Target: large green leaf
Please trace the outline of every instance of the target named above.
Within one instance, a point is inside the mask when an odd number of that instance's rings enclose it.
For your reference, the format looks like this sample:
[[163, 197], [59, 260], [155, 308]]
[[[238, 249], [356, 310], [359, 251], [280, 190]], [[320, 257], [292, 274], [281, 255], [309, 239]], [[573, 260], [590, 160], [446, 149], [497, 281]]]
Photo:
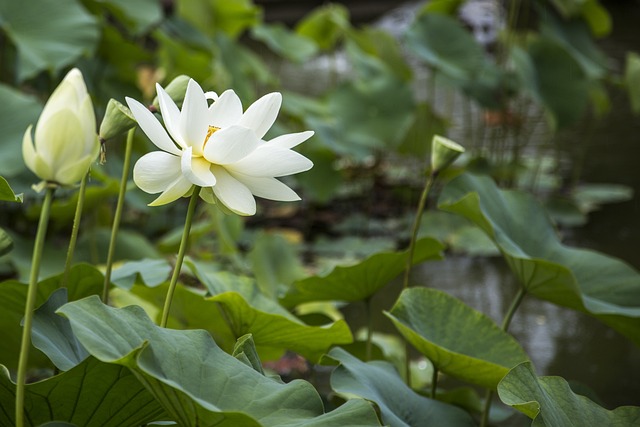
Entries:
[[511, 368], [528, 359], [527, 355], [514, 338], [499, 328], [490, 318], [466, 305], [459, 300], [441, 291], [428, 288], [411, 288], [403, 291], [390, 313], [385, 313], [408, 341], [430, 360], [441, 371], [458, 378], [489, 388], [495, 388], [498, 383]]
[[[26, 385], [25, 394], [25, 414], [26, 426], [35, 427], [50, 421], [69, 422], [78, 426], [135, 427], [146, 424], [152, 421], [166, 419], [160, 406], [152, 396], [126, 367], [103, 363], [89, 356], [85, 361], [68, 371], [42, 381]], [[8, 371], [2, 365], [0, 375], [0, 426], [15, 426], [15, 384], [10, 380]]]
[[337, 393], [345, 393], [358, 396], [376, 403], [380, 410], [383, 422], [387, 425], [394, 427], [424, 426], [431, 425], [457, 427], [472, 426], [476, 425], [471, 416], [463, 410], [455, 406], [420, 396], [408, 387], [391, 364], [387, 362], [377, 361], [365, 363], [359, 360], [341, 348], [335, 348], [329, 353], [330, 357], [342, 363], [331, 375], [331, 386]]
[[[229, 291], [209, 297], [205, 297], [178, 285], [172, 304], [169, 325], [173, 327], [206, 329], [224, 350], [231, 352], [237, 339], [246, 334], [252, 334], [257, 349], [263, 361], [277, 359], [286, 350], [294, 351], [315, 362], [332, 346], [351, 343], [353, 339], [348, 326], [343, 319], [323, 327], [306, 325], [275, 303], [268, 303], [262, 298], [247, 299], [237, 292]], [[160, 307], [166, 294], [167, 285], [151, 289], [141, 286], [134, 286], [132, 293]]]
[[206, 331], [198, 330], [181, 331], [161, 328], [155, 325], [138, 306], [115, 309], [102, 304], [97, 296], [64, 305], [59, 311], [68, 318], [77, 337], [89, 352], [102, 361], [129, 366], [175, 421], [182, 425], [258, 426], [307, 425], [378, 425], [376, 416], [371, 406], [363, 401], [353, 402], [325, 415], [321, 399], [311, 384], [298, 380], [285, 384], [266, 377], [219, 348]]
[[521, 48], [515, 48], [512, 57], [521, 83], [528, 91], [534, 99], [545, 107], [552, 127], [559, 129], [567, 126], [578, 120], [583, 114], [587, 104], [589, 84], [588, 77], [580, 63], [567, 51], [565, 47], [550, 39], [544, 38], [538, 38], [531, 42], [526, 51]]
[[[407, 251], [401, 252], [384, 252], [373, 255], [361, 262], [351, 266], [337, 266], [326, 276], [313, 276], [296, 282], [281, 301], [287, 307], [310, 301], [327, 301], [332, 300], [352, 302], [365, 300], [387, 285], [405, 269], [408, 255]], [[433, 238], [424, 238], [417, 241], [414, 254], [413, 265], [427, 260], [440, 258], [443, 245]]]
[[[22, 157], [21, 144], [23, 136], [27, 128], [31, 124], [35, 124], [42, 108], [41, 104], [35, 97], [29, 96], [1, 83], [0, 86], [0, 98], [3, 100], [0, 104], [0, 127], [2, 130], [2, 135], [0, 141], [0, 169], [4, 177], [11, 177], [16, 175], [26, 169]], [[3, 200], [10, 195], [3, 186]]]
[[513, 407], [533, 419], [532, 427], [567, 427], [600, 426], [632, 427], [640, 424], [640, 407], [627, 406], [609, 410], [602, 407], [585, 397], [574, 393], [571, 389], [567, 381], [560, 377], [538, 377], [535, 372], [531, 363], [527, 362], [514, 367], [498, 385], [498, 395], [504, 403]]
[[[2, 335], [0, 342], [0, 362], [11, 370], [16, 369], [17, 365], [22, 331], [20, 323], [24, 315], [26, 297], [28, 286], [17, 281], [11, 280], [0, 283], [0, 328]], [[71, 301], [91, 295], [101, 293], [104, 279], [103, 275], [92, 266], [81, 264], [74, 266], [71, 270], [67, 284], [69, 293], [67, 298]], [[61, 274], [38, 283], [36, 302], [37, 306], [43, 304], [54, 290], [58, 289], [62, 276]], [[48, 366], [51, 362], [39, 351], [32, 347], [30, 354], [29, 367], [41, 367]]]
[[35, 2], [6, 1], [0, 2], [0, 25], [18, 49], [18, 65], [17, 74], [20, 81], [34, 76], [42, 71], [50, 71], [54, 73], [78, 60], [80, 56], [92, 53], [99, 39], [99, 27], [94, 17], [86, 12], [82, 6], [75, 0], [42, 0]]
[[69, 321], [65, 318], [56, 314], [55, 311], [68, 302], [67, 288], [59, 288], [52, 293], [44, 304], [34, 311], [31, 334], [33, 345], [47, 355], [57, 368], [63, 371], [68, 371], [88, 357], [89, 355], [73, 334]]
[[529, 293], [556, 304], [585, 312], [593, 315], [640, 345], [640, 274], [623, 261], [594, 251], [574, 248], [562, 244], [543, 208], [532, 196], [518, 191], [499, 190], [490, 178], [466, 174], [455, 179], [446, 186], [440, 199], [440, 208], [466, 217], [479, 226], [499, 247], [511, 269]]

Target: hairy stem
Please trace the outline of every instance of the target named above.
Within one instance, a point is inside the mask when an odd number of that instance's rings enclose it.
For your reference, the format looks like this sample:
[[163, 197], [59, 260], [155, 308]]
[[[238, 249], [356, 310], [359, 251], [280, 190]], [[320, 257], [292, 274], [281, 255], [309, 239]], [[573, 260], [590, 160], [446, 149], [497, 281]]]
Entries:
[[116, 243], [117, 236], [122, 215], [131, 159], [131, 155], [135, 131], [135, 127], [128, 131], [123, 164], [123, 168], [116, 208], [112, 226], [105, 273], [105, 278], [103, 288], [102, 300], [106, 305], [108, 302], [108, 295]]
[[74, 218], [72, 230], [65, 263], [65, 267], [62, 282], [60, 283], [60, 287], [66, 287], [68, 283], [68, 280], [76, 245], [82, 214], [84, 204], [87, 181], [88, 181], [89, 171], [82, 179], [79, 190], [78, 197]]
[[191, 196], [187, 211], [183, 233], [174, 269], [169, 286], [164, 304], [162, 316], [160, 324], [161, 327], [166, 327], [168, 320], [171, 303], [180, 273], [187, 247], [189, 235], [194, 214], [201, 187], [195, 186]]
[[26, 378], [29, 351], [31, 343], [31, 329], [37, 291], [38, 279], [44, 243], [50, 214], [50, 209], [55, 187], [48, 187], [45, 196], [39, 220], [33, 252], [31, 269], [24, 315], [24, 319], [21, 346], [18, 367], [16, 389], [16, 427], [24, 427], [24, 405]]

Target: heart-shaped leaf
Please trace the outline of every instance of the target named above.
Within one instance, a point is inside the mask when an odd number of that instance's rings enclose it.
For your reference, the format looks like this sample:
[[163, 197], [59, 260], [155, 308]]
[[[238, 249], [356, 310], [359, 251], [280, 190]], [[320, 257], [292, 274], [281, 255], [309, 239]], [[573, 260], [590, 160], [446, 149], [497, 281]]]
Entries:
[[443, 191], [439, 205], [441, 209], [462, 215], [478, 225], [498, 246], [511, 269], [528, 292], [542, 299], [593, 315], [640, 345], [640, 274], [629, 265], [620, 260], [594, 251], [574, 248], [562, 244], [543, 208], [530, 195], [516, 191], [499, 190], [490, 178], [465, 174], [449, 182]]
[[463, 410], [458, 407], [420, 396], [408, 387], [391, 364], [387, 362], [379, 361], [364, 363], [340, 348], [334, 348], [328, 355], [342, 364], [331, 374], [331, 386], [337, 393], [345, 393], [358, 396], [374, 402], [378, 405], [385, 425], [406, 427], [431, 425], [463, 427], [476, 425], [471, 416]]
[[[370, 297], [383, 287], [387, 285], [405, 269], [408, 251], [401, 252], [388, 252], [375, 254], [355, 265], [335, 267], [328, 275], [322, 277], [314, 276], [296, 282], [281, 301], [287, 307], [310, 301], [325, 301], [332, 300], [352, 302], [364, 300]], [[422, 238], [416, 244], [413, 265], [431, 259], [440, 259], [443, 244], [432, 238]]]
[[375, 413], [370, 405], [363, 401], [358, 401], [325, 414], [321, 399], [311, 384], [298, 380], [285, 384], [266, 377], [219, 348], [206, 331], [198, 330], [179, 331], [161, 328], [152, 323], [140, 306], [133, 306], [117, 309], [102, 304], [97, 296], [64, 305], [58, 311], [70, 319], [75, 334], [89, 352], [101, 361], [129, 366], [175, 421], [182, 425], [256, 426], [309, 425], [378, 425]]
[[403, 291], [393, 308], [387, 315], [406, 339], [423, 354], [441, 371], [458, 378], [489, 388], [495, 388], [498, 383], [511, 368], [528, 359], [527, 355], [514, 338], [499, 328], [490, 318], [466, 305], [459, 300], [439, 290], [415, 287]]
[[556, 426], [560, 427], [599, 426], [637, 426], [640, 422], [640, 407], [627, 406], [609, 410], [602, 407], [585, 397], [574, 393], [571, 389], [567, 381], [560, 377], [538, 377], [535, 372], [531, 363], [527, 362], [514, 367], [498, 385], [498, 394], [503, 403], [513, 407], [533, 419], [532, 427], [549, 427]]

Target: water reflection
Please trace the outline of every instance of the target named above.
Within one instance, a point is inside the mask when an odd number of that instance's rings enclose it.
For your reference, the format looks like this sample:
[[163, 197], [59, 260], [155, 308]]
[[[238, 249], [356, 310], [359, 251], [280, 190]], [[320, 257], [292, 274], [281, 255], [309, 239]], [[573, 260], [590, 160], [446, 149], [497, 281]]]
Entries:
[[[623, 405], [640, 405], [640, 350], [624, 337], [589, 316], [542, 301], [533, 297], [525, 297], [511, 324], [510, 331], [526, 350], [540, 375], [558, 375], [568, 380], [582, 383], [592, 389], [608, 409]], [[482, 311], [499, 324], [517, 290], [517, 283], [501, 258], [475, 258], [450, 256], [442, 262], [426, 263], [415, 271], [416, 282], [448, 292], [472, 307]]]

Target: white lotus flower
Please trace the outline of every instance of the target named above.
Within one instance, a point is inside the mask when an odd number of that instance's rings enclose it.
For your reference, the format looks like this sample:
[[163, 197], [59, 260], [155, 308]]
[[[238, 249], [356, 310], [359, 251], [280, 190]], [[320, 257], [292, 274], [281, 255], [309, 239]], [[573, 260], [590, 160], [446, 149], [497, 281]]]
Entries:
[[67, 185], [72, 185], [80, 181], [87, 173], [92, 163], [97, 157], [100, 147], [96, 131], [96, 121], [92, 103], [80, 71], [74, 68], [65, 77], [49, 98], [36, 125], [34, 138], [32, 138], [32, 126], [28, 127], [23, 138], [22, 150], [25, 165], [44, 181]]
[[[256, 211], [255, 196], [273, 200], [288, 201], [301, 200], [295, 192], [276, 178], [305, 171], [314, 166], [310, 160], [291, 149], [311, 137], [314, 133], [310, 131], [283, 135], [266, 142], [262, 139], [276, 119], [281, 103], [281, 93], [267, 94], [255, 102], [243, 113], [241, 102], [233, 90], [227, 90], [218, 97], [213, 91], [206, 94], [192, 78], [189, 82], [181, 111], [161, 86], [156, 85], [160, 109], [166, 130], [149, 110], [136, 100], [125, 98], [140, 127], [153, 143], [162, 150], [149, 153], [140, 158], [134, 167], [133, 180], [139, 188], [150, 194], [162, 193], [149, 206], [156, 206], [166, 204], [190, 193], [194, 185], [202, 187], [200, 194], [205, 201], [212, 203], [218, 200], [233, 212], [242, 215], [253, 215]], [[214, 100], [210, 106], [208, 100]]]

